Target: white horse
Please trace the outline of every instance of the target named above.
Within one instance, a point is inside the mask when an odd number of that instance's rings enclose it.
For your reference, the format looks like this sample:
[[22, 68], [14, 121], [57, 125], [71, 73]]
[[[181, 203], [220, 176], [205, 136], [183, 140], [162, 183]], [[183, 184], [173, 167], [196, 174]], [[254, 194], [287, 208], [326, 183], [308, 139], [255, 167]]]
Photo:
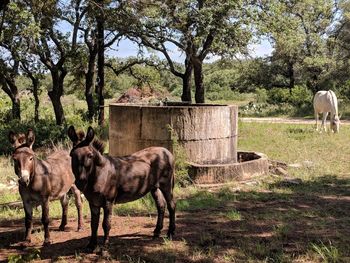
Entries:
[[328, 91], [318, 91], [315, 95], [313, 100], [313, 104], [316, 123], [316, 130], [318, 130], [318, 114], [321, 113], [323, 114], [322, 120], [321, 129], [322, 130], [326, 131], [326, 121], [329, 111], [330, 113], [330, 127], [332, 131], [336, 133], [339, 132], [340, 120], [340, 119], [338, 115], [338, 105], [337, 98], [334, 92], [330, 90]]

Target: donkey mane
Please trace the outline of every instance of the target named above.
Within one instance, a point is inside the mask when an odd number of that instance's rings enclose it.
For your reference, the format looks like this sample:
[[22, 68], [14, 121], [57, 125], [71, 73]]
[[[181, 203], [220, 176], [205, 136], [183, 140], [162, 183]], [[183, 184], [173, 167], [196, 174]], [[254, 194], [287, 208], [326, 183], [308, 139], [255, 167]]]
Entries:
[[94, 139], [92, 143], [92, 145], [96, 150], [102, 154], [104, 153], [105, 149], [105, 143], [102, 141], [98, 139]]

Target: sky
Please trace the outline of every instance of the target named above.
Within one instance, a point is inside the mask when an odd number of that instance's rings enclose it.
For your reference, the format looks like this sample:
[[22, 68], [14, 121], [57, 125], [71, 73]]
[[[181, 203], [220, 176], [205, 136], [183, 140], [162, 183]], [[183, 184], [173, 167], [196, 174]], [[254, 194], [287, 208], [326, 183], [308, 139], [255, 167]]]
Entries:
[[[124, 39], [118, 42], [118, 46], [113, 45], [111, 49], [107, 50], [106, 51], [107, 56], [122, 58], [126, 58], [132, 56], [137, 56], [138, 50], [138, 46], [134, 43], [129, 40]], [[251, 57], [265, 57], [270, 55], [273, 49], [268, 40], [262, 37], [259, 44], [253, 44], [249, 46], [251, 53]], [[184, 62], [185, 57], [176, 47], [176, 46], [171, 44], [168, 47], [170, 51], [169, 53], [173, 61], [180, 63]], [[66, 33], [70, 33], [73, 27], [68, 23], [64, 21], [61, 21], [57, 29], [58, 29]], [[208, 62], [212, 62], [218, 59], [218, 57], [212, 57], [204, 61]], [[164, 60], [164, 57], [159, 51], [158, 53], [160, 58]]]
[[[123, 40], [119, 42], [119, 46], [115, 47], [111, 50], [106, 52], [108, 55], [117, 57], [122, 58], [126, 58], [132, 56], [136, 56], [138, 51], [138, 46], [129, 40]], [[251, 56], [254, 57], [265, 57], [270, 55], [273, 49], [272, 48], [269, 42], [265, 39], [264, 39], [258, 44], [254, 44], [249, 46], [252, 51]], [[175, 46], [173, 47], [169, 47], [170, 51], [171, 49], [170, 55], [174, 61], [181, 63], [183, 63], [184, 59], [185, 58], [183, 54], [177, 50]], [[210, 59], [206, 62], [210, 62], [215, 60], [218, 59], [214, 57]], [[162, 56], [160, 53], [160, 57], [163, 58]]]

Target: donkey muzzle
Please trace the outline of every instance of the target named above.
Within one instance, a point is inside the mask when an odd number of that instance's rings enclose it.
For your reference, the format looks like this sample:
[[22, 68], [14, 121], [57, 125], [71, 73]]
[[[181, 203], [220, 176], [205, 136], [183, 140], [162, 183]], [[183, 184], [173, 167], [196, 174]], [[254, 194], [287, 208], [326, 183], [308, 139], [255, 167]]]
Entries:
[[30, 179], [30, 175], [29, 171], [25, 170], [21, 170], [21, 176], [20, 174], [19, 179], [20, 183], [25, 184], [27, 186], [29, 185]]

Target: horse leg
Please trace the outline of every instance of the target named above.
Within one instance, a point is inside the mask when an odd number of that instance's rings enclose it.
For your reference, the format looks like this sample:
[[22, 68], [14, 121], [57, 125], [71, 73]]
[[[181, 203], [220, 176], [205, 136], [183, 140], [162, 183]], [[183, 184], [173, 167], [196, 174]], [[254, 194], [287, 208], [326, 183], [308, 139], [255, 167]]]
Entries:
[[103, 208], [104, 212], [104, 216], [102, 225], [104, 232], [104, 238], [103, 245], [106, 246], [109, 244], [109, 234], [111, 227], [111, 219], [113, 203], [109, 201], [106, 201], [106, 203], [104, 207]]
[[42, 217], [41, 221], [44, 226], [44, 233], [45, 231], [44, 237], [44, 241], [43, 245], [49, 245], [50, 243], [49, 223], [49, 202], [48, 198], [45, 198], [42, 202]]
[[160, 233], [163, 227], [163, 224], [165, 209], [166, 202], [164, 197], [162, 193], [159, 189], [160, 188], [154, 188], [156, 189], [152, 190], [151, 191], [152, 196], [155, 201], [157, 208], [158, 214], [156, 226], [153, 237], [156, 238], [160, 236]]
[[91, 235], [89, 243], [87, 247], [89, 249], [95, 249], [97, 245], [97, 232], [99, 223], [100, 211], [100, 207], [98, 206], [93, 205], [92, 202], [89, 202], [91, 217]]
[[84, 229], [83, 222], [82, 204], [81, 193], [74, 183], [71, 188], [72, 191], [74, 196], [75, 203], [76, 209], [77, 207], [78, 217], [78, 227], [77, 231], [80, 231]]
[[25, 242], [31, 243], [31, 239], [32, 225], [33, 227], [32, 220], [33, 208], [31, 202], [27, 200], [23, 200], [23, 204], [25, 212], [25, 229], [26, 227], [25, 234]]
[[67, 223], [67, 219], [68, 205], [69, 201], [68, 198], [67, 193], [61, 197], [60, 201], [62, 209], [62, 216], [61, 223], [59, 227], [59, 231], [64, 231], [65, 227]]
[[319, 117], [317, 112], [315, 109], [315, 115], [316, 127], [316, 131], [318, 131], [318, 119]]
[[326, 121], [328, 114], [328, 112], [323, 112], [322, 122], [321, 129], [325, 131], [325, 133], [327, 129], [326, 126]]

